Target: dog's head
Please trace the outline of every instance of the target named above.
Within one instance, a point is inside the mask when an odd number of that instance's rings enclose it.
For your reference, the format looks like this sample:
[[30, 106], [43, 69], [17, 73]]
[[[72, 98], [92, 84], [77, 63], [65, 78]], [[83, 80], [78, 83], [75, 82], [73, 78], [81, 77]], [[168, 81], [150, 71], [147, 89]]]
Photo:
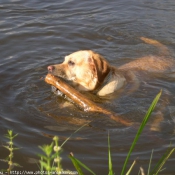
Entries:
[[59, 76], [65, 79], [72, 81], [74, 85], [78, 85], [79, 89], [89, 91], [94, 90], [99, 87], [102, 82], [103, 84], [103, 82], [105, 78], [108, 74], [110, 70], [110, 68], [107, 62], [101, 55], [94, 52], [90, 50], [85, 50], [81, 51], [78, 51], [66, 56], [64, 62], [61, 64], [59, 64], [48, 66], [48, 71], [53, 74], [57, 76]]

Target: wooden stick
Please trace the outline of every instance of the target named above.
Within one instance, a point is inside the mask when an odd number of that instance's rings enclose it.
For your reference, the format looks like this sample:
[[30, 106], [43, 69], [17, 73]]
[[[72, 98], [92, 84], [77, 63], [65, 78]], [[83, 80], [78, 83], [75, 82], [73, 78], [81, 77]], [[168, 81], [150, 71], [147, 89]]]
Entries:
[[47, 74], [47, 75], [45, 78], [45, 82], [54, 86], [58, 89], [68, 97], [75, 103], [85, 111], [93, 112], [97, 112], [102, 113], [108, 115], [111, 119], [116, 121], [117, 122], [125, 125], [128, 126], [132, 125], [132, 123], [124, 119], [123, 119], [112, 112], [103, 108], [85, 97], [85, 96], [78, 91], [77, 91], [72, 87], [65, 82], [62, 78], [55, 76], [51, 74]]

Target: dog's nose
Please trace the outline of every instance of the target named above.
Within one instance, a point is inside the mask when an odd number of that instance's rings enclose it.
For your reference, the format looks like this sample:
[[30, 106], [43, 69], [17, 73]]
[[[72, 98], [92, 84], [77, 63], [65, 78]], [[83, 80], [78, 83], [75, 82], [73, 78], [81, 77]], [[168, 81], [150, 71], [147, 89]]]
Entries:
[[48, 71], [51, 72], [55, 69], [55, 67], [51, 65], [47, 67]]

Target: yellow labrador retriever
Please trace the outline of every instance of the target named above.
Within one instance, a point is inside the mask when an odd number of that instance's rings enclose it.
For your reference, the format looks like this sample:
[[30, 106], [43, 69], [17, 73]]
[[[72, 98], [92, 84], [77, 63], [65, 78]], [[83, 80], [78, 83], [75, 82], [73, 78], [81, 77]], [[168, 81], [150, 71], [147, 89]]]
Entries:
[[[78, 89], [82, 91], [91, 91], [97, 93], [97, 95], [102, 96], [113, 93], [115, 91], [123, 87], [127, 82], [132, 82], [134, 85], [131, 91], [133, 91], [139, 87], [139, 81], [136, 74], [140, 71], [161, 72], [170, 71], [173, 66], [175, 65], [175, 61], [171, 59], [167, 59], [162, 56], [146, 56], [135, 60], [124, 65], [120, 67], [116, 68], [110, 65], [104, 57], [97, 53], [93, 51], [89, 50], [82, 50], [73, 53], [65, 57], [64, 63], [60, 64], [52, 65], [48, 66], [48, 71], [53, 74], [57, 76], [61, 76], [63, 78], [72, 82], [73, 86]], [[158, 41], [142, 37], [140, 39], [146, 43], [151, 44], [160, 48], [160, 52], [165, 55], [169, 52], [166, 47]]]

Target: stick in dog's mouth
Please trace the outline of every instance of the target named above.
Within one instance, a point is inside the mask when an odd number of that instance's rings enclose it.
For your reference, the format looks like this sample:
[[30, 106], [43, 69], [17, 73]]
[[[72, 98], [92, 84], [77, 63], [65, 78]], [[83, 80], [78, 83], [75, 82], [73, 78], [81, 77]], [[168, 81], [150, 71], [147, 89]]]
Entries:
[[77, 91], [72, 87], [65, 82], [62, 78], [58, 77], [55, 76], [51, 74], [47, 74], [47, 75], [45, 78], [45, 82], [52, 85], [53, 86], [64, 94], [69, 98], [82, 109], [87, 112], [96, 112], [104, 114], [108, 116], [113, 120], [126, 126], [131, 126], [133, 123], [127, 120], [122, 118], [123, 117], [118, 116], [112, 112], [108, 110], [103, 108], [85, 97], [85, 96], [78, 91]]

